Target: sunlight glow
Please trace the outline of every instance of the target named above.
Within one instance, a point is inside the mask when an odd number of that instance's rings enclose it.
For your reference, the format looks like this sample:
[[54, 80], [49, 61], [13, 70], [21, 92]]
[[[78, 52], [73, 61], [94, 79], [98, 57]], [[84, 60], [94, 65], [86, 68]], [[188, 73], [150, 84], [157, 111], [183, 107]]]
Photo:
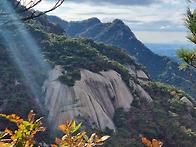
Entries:
[[[39, 94], [41, 90], [39, 85], [40, 81], [35, 77], [35, 72], [43, 72], [46, 76], [51, 68], [45, 61], [39, 47], [31, 36], [28, 32], [24, 25], [20, 21], [18, 14], [16, 14], [12, 8], [10, 3], [8, 1], [4, 1], [3, 6], [1, 2], [0, 8], [1, 8], [0, 15], [1, 19], [0, 20], [0, 35], [4, 40], [6, 45], [10, 52], [10, 56], [14, 61], [20, 70], [22, 74], [21, 76], [24, 76], [26, 83], [30, 88], [36, 99], [38, 101]], [[3, 17], [3, 16], [1, 12], [6, 12], [6, 17]]]

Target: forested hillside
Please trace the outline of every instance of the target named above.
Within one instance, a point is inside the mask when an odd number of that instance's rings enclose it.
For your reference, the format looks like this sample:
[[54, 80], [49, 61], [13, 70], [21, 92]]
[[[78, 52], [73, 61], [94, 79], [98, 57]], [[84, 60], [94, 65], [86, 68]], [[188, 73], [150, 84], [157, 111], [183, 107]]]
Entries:
[[[196, 128], [194, 121], [195, 119], [195, 102], [192, 98], [181, 90], [174, 87], [150, 81], [141, 84], [154, 100], [151, 104], [143, 97], [139, 95], [140, 91], [134, 91], [131, 86], [130, 89], [134, 94], [134, 99], [128, 112], [124, 112], [122, 108], [116, 109], [113, 120], [117, 128], [118, 134], [113, 134], [111, 129], [106, 129], [106, 133], [112, 135], [111, 140], [104, 146], [140, 146], [141, 144], [139, 137], [141, 134], [151, 139], [157, 138], [163, 141], [165, 146], [195, 146], [195, 136], [194, 132]], [[106, 45], [102, 43], [96, 43], [91, 39], [84, 38], [74, 39], [63, 39], [56, 37], [51, 43], [47, 42], [43, 42], [43, 50], [49, 58], [50, 62], [61, 65], [68, 71], [71, 69], [71, 71], [81, 68], [87, 69], [96, 72], [103, 70], [113, 69], [120, 73], [125, 82], [129, 85], [127, 81], [129, 76], [128, 71], [124, 65], [134, 64], [138, 69], [142, 69], [141, 65], [135, 63], [133, 59], [126, 53], [126, 51], [112, 45]], [[55, 49], [58, 45], [58, 49], [57, 56]], [[61, 55], [66, 51], [66, 57]], [[60, 48], [63, 47], [62, 53], [60, 53]], [[80, 79], [79, 74], [76, 80]], [[44, 49], [48, 49], [46, 53]], [[97, 55], [102, 56], [98, 58]], [[51, 60], [55, 58], [56, 56], [56, 60]], [[50, 56], [54, 54], [54, 57]], [[69, 76], [69, 72], [66, 74]]]
[[[156, 81], [162, 82], [171, 85], [181, 88], [194, 97], [196, 97], [195, 93], [188, 88], [192, 87], [192, 83], [188, 80], [189, 78], [187, 71], [181, 71], [178, 69], [179, 63], [165, 56], [161, 56], [154, 53], [149, 49], [141, 42], [137, 39], [129, 27], [121, 20], [117, 19], [110, 23], [102, 23], [99, 19], [95, 18], [91, 18], [83, 21], [74, 21], [68, 22], [59, 18], [55, 16], [46, 16], [53, 22], [58, 23], [65, 29], [69, 36], [74, 37], [89, 37], [93, 38], [97, 42], [103, 42], [107, 44], [111, 44], [116, 45], [122, 48], [127, 50], [128, 53], [136, 59], [136, 61], [146, 67], [151, 77]], [[194, 71], [193, 75], [196, 74]]]
[[[177, 146], [181, 147], [188, 146], [195, 146], [196, 134], [196, 119], [195, 108], [196, 104], [193, 98], [180, 89], [160, 83], [153, 82], [149, 77], [148, 72], [129, 55], [127, 51], [114, 45], [107, 45], [103, 43], [97, 43], [91, 39], [85, 38], [72, 39], [68, 37], [58, 24], [51, 23], [44, 17], [40, 17], [39, 19], [19, 24], [25, 28], [18, 31], [15, 24], [4, 27], [0, 27], [0, 52], [1, 56], [0, 61], [0, 113], [4, 113], [9, 114], [16, 113], [24, 118], [28, 113], [30, 109], [34, 109], [36, 113], [45, 117], [46, 122], [53, 118], [48, 117], [49, 111], [45, 111], [47, 106], [52, 112], [56, 111], [59, 116], [63, 111], [71, 112], [68, 114], [76, 113], [70, 111], [70, 105], [59, 105], [58, 110], [50, 107], [49, 103], [45, 103], [46, 93], [42, 93], [44, 88], [44, 84], [50, 76], [51, 71], [55, 70], [55, 66], [61, 66], [62, 70], [57, 79], [53, 79], [48, 85], [49, 88], [52, 82], [58, 83], [62, 91], [67, 92], [66, 88], [76, 95], [72, 97], [66, 97], [62, 94], [63, 101], [68, 98], [69, 102], [74, 98], [73, 106], [79, 108], [87, 106], [75, 105], [80, 101], [80, 97], [84, 97], [83, 93], [77, 93], [74, 86], [79, 83], [79, 85], [89, 85], [90, 82], [94, 84], [89, 86], [90, 91], [95, 95], [103, 94], [99, 90], [100, 80], [104, 78], [109, 81], [105, 87], [102, 87], [108, 95], [114, 93], [118, 96], [116, 86], [126, 86], [118, 93], [125, 93], [125, 88], [130, 95], [130, 99], [124, 95], [122, 106], [126, 104], [126, 109], [121, 108], [119, 102], [123, 99], [110, 95], [109, 99], [114, 106], [114, 114], [110, 116], [115, 125], [116, 132], [110, 128], [105, 128], [101, 131], [91, 127], [96, 122], [87, 122], [88, 118], [84, 118], [78, 115], [76, 119], [84, 122], [85, 129], [90, 133], [95, 130], [100, 134], [107, 134], [111, 135], [111, 139], [104, 146], [125, 146], [137, 147], [142, 146], [141, 139], [142, 136], [147, 137], [150, 139], [156, 138], [162, 141], [166, 147]], [[39, 137], [37, 141], [42, 141], [51, 142], [50, 138], [54, 133], [59, 135], [59, 131], [53, 129], [53, 125], [49, 125], [54, 131], [50, 134], [44, 134]], [[37, 45], [32, 48], [25, 43], [24, 37], [21, 37], [21, 33], [29, 34], [33, 40], [32, 45]], [[14, 124], [8, 124], [5, 120], [1, 118], [0, 125], [0, 130], [4, 130], [6, 127], [15, 128]], [[5, 30], [9, 34], [9, 38], [15, 46], [9, 46], [5, 39], [6, 35], [4, 34]], [[104, 103], [99, 99], [93, 100], [88, 92], [86, 97], [90, 102], [95, 101], [99, 104]], [[112, 25], [121, 27], [123, 24], [120, 20], [116, 20]], [[142, 73], [147, 78], [141, 80], [136, 73]], [[43, 60], [38, 60], [31, 55], [35, 52], [37, 56], [41, 56]], [[80, 82], [82, 74], [86, 70], [85, 80]], [[49, 63], [50, 68], [44, 69], [41, 65], [48, 65]], [[94, 79], [89, 75], [95, 75], [102, 78]], [[20, 69], [28, 69], [31, 74], [28, 76], [27, 72]], [[114, 73], [117, 78], [112, 79], [110, 73]], [[32, 88], [33, 82], [36, 82], [35, 91]], [[130, 70], [129, 66], [133, 67], [136, 74]], [[51, 96], [59, 95], [59, 93], [51, 93]], [[13, 49], [17, 50], [16, 54], [12, 53]], [[14, 60], [16, 55], [21, 58]], [[85, 87], [79, 91], [86, 91]], [[177, 67], [174, 63], [172, 69]], [[54, 88], [58, 91], [59, 86]], [[102, 108], [104, 112], [109, 111]], [[112, 37], [112, 33], [107, 35]], [[30, 42], [30, 38], [28, 38], [27, 42]], [[29, 80], [24, 76], [30, 77]], [[95, 118], [100, 117], [96, 114]], [[101, 98], [104, 101], [105, 96]], [[106, 104], [110, 103], [107, 100]], [[48, 64], [41, 64], [43, 62]], [[93, 106], [94, 109], [98, 107]]]

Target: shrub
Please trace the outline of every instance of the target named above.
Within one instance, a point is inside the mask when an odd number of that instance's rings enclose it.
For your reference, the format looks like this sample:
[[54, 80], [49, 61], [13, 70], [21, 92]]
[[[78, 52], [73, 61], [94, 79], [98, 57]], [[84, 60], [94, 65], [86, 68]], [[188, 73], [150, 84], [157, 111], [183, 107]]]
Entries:
[[[10, 147], [14, 146], [19, 147], [33, 147], [35, 143], [36, 143], [34, 138], [33, 138], [36, 133], [41, 131], [45, 131], [46, 127], [42, 127], [42, 122], [40, 121], [44, 118], [42, 117], [40, 118], [35, 121], [34, 122], [34, 118], [36, 114], [33, 113], [32, 109], [28, 115], [28, 121], [25, 121], [15, 114], [8, 115], [2, 114], [0, 114], [0, 116], [1, 116], [7, 119], [12, 122], [16, 123], [18, 129], [13, 132], [10, 130], [6, 128], [4, 131], [0, 132], [0, 146], [3, 147]], [[65, 135], [60, 139], [58, 138], [57, 137], [55, 141], [57, 145], [52, 144], [51, 147], [91, 147], [97, 145], [102, 145], [103, 141], [107, 140], [110, 136], [104, 136], [100, 138], [95, 134], [97, 133], [93, 133], [90, 138], [87, 136], [85, 131], [80, 132], [76, 135], [72, 135], [80, 128], [81, 124], [77, 125], [76, 126], [76, 122], [73, 118], [71, 122], [70, 123], [66, 117], [65, 122], [65, 124], [62, 124], [58, 126]], [[8, 139], [3, 139], [8, 135], [11, 137]]]

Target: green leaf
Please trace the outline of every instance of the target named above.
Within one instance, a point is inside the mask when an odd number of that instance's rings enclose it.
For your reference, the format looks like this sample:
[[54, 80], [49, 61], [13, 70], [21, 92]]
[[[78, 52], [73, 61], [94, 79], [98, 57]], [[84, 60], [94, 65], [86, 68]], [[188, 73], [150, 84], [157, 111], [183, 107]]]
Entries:
[[77, 126], [76, 126], [72, 132], [73, 133], [77, 131], [80, 127], [82, 123], [81, 123]]
[[70, 124], [70, 127], [69, 127], [71, 130], [72, 133], [72, 129], [73, 131], [76, 125], [76, 123], [74, 119], [73, 118]]
[[29, 124], [29, 122], [25, 121], [23, 121], [23, 124], [26, 128]]
[[179, 67], [180, 70], [186, 69], [188, 66], [188, 64], [184, 63], [186, 64], [181, 64]]
[[33, 125], [28, 124], [30, 125], [26, 126], [26, 130], [29, 131], [31, 130], [32, 126]]
[[16, 137], [18, 138], [22, 138], [22, 132], [18, 131]]

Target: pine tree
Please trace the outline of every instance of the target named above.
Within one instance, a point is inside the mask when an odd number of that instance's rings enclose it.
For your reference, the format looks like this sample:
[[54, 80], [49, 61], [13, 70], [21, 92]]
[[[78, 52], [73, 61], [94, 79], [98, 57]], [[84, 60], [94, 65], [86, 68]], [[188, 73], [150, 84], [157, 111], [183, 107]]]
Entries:
[[[180, 69], [184, 69], [189, 68], [188, 73], [189, 71], [190, 80], [195, 88], [194, 92], [195, 90], [196, 92], [196, 81], [194, 79], [192, 73], [191, 75], [191, 70], [196, 70], [196, 48], [192, 50], [181, 48], [179, 51], [178, 49], [176, 53], [179, 59], [180, 60], [185, 62], [185, 63], [180, 65], [179, 67]], [[185, 23], [185, 26], [188, 28], [189, 32], [187, 36], [187, 39], [194, 44], [196, 44], [196, 10], [195, 8], [192, 12], [190, 8], [187, 8]], [[193, 1], [189, 0], [187, 1], [191, 2]], [[196, 0], [192, 0], [195, 1], [196, 3]]]

